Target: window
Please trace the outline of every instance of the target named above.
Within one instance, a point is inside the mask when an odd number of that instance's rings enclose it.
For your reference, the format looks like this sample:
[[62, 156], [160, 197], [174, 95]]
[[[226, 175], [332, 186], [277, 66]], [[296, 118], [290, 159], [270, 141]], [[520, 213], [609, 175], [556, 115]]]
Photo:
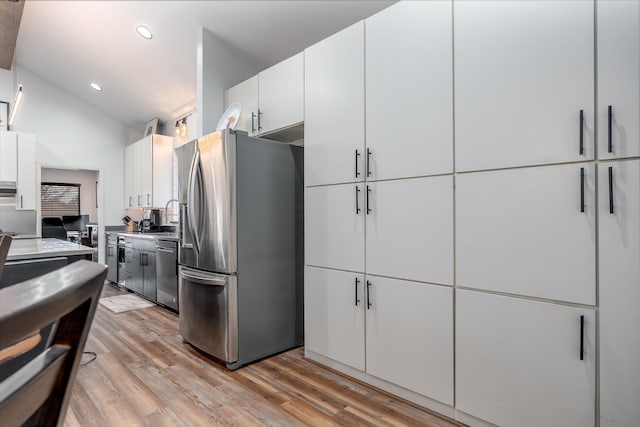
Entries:
[[42, 218], [53, 217], [80, 215], [80, 184], [56, 183], [41, 183], [41, 202]]

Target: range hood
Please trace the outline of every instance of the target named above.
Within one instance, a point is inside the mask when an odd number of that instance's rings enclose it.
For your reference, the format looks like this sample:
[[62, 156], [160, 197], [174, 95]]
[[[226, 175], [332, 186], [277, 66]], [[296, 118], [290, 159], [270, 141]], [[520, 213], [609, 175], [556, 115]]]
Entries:
[[0, 197], [6, 197], [15, 196], [17, 192], [16, 186], [16, 182], [14, 181], [0, 181]]

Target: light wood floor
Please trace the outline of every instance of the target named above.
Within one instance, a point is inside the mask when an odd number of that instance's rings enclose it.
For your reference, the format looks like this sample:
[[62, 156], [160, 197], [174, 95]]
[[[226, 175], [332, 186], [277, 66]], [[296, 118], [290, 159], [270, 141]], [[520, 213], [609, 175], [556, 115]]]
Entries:
[[[342, 426], [362, 425], [451, 426], [460, 425], [413, 406], [370, 387], [351, 380], [305, 359], [302, 349], [295, 349], [231, 372], [184, 344], [179, 337], [177, 315], [159, 307], [144, 308], [117, 314], [99, 305], [85, 350], [98, 353], [96, 360], [79, 369], [66, 420], [66, 426], [185, 426], [228, 425], [249, 426], [260, 425], [299, 426], [303, 425]], [[111, 296], [122, 292], [112, 285], [106, 285], [102, 296]]]

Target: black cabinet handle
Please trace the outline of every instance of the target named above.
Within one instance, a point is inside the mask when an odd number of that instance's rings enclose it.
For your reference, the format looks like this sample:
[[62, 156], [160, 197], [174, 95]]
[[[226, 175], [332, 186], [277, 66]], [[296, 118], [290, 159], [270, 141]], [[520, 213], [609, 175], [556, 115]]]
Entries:
[[357, 306], [360, 301], [360, 299], [358, 299], [358, 285], [360, 281], [356, 276], [355, 281], [355, 306]]
[[370, 177], [371, 175], [371, 170], [370, 166], [371, 160], [371, 152], [369, 148], [367, 148], [367, 163], [366, 167], [367, 171], [367, 177]]
[[580, 196], [580, 210], [583, 214], [585, 211], [585, 187], [584, 189], [585, 183], [585, 171], [583, 166], [581, 169], [580, 167], [580, 183], [581, 187]]
[[580, 361], [584, 360], [584, 315], [581, 315], [580, 318]]
[[252, 133], [255, 133], [255, 128], [254, 121], [256, 117], [255, 113], [253, 112], [251, 112], [251, 129]]
[[610, 104], [608, 107], [608, 152], [612, 154], [612, 107]]
[[372, 306], [370, 299], [370, 288], [372, 284], [371, 283], [368, 279], [366, 282], [367, 286], [367, 309], [369, 310]]
[[371, 211], [372, 213], [372, 209], [370, 207], [370, 195], [371, 191], [372, 191], [368, 185], [367, 185], [366, 189], [367, 193], [366, 200], [366, 210], [367, 216]]
[[358, 159], [360, 155], [357, 149], [355, 151], [355, 176], [356, 178], [360, 176], [360, 173], [358, 169]]
[[359, 214], [361, 210], [359, 207], [359, 194], [360, 190], [358, 186], [356, 184], [355, 188], [356, 192], [356, 197], [355, 195], [356, 201], [356, 214]]
[[609, 210], [610, 214], [614, 214], [614, 210], [613, 181], [613, 169], [610, 165], [610, 167], [608, 167], [608, 173], [609, 195]]
[[261, 117], [262, 113], [260, 109], [258, 109], [258, 117], [257, 115], [258, 121], [258, 131], [262, 130], [261, 121]]
[[580, 155], [584, 155], [584, 110], [580, 110], [579, 121], [580, 128], [579, 131], [579, 153]]

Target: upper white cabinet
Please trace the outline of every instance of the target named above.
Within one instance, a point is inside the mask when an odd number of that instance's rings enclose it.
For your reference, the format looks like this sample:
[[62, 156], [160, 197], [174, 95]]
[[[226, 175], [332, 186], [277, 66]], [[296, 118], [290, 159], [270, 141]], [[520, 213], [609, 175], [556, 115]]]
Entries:
[[15, 182], [17, 179], [17, 132], [0, 131], [0, 181], [4, 181]]
[[238, 102], [241, 104], [241, 111], [238, 123], [235, 129], [247, 131], [250, 136], [255, 136], [258, 132], [258, 111], [259, 107], [258, 100], [258, 77], [257, 75], [229, 89], [225, 93], [225, 108], [228, 108], [231, 103]]
[[365, 200], [366, 218], [366, 257], [367, 273], [385, 276], [440, 284], [453, 285], [453, 176], [438, 176], [432, 177], [374, 182], [366, 186], [367, 195]]
[[368, 178], [373, 180], [449, 173], [453, 171], [453, 87], [452, 56], [452, 2], [430, 2], [409, 1], [397, 3], [365, 20], [366, 34], [366, 135], [367, 155], [369, 159]]
[[35, 210], [37, 206], [37, 164], [37, 139], [35, 134], [17, 133], [17, 175], [16, 210]]
[[596, 318], [594, 310], [461, 290], [456, 290], [456, 409], [501, 426], [539, 427], [544, 426], [582, 427], [595, 425]]
[[257, 75], [227, 90], [225, 94], [225, 107], [236, 101], [241, 104], [241, 115], [236, 129], [245, 130], [252, 136], [265, 135], [304, 122], [304, 53], [301, 52], [261, 72]]
[[533, 1], [454, 1], [455, 87], [455, 167], [457, 171], [466, 171], [576, 161], [594, 158], [594, 1]]
[[304, 53], [301, 52], [259, 73], [258, 96], [259, 105], [258, 112], [258, 132], [262, 134], [269, 133], [304, 121]]
[[640, 2], [629, 0], [607, 0], [597, 2], [597, 20], [598, 118], [599, 127], [598, 136], [598, 157], [603, 159], [631, 157], [640, 155]]
[[456, 177], [456, 285], [584, 304], [595, 305], [595, 235], [596, 229], [595, 164], [569, 164], [461, 174]]
[[305, 188], [305, 264], [320, 267], [325, 267], [358, 272], [364, 272], [365, 262], [365, 189], [363, 184], [347, 184], [340, 185]]
[[364, 275], [311, 267], [305, 267], [305, 348], [357, 369], [365, 370], [365, 321], [364, 312], [366, 303]]
[[125, 148], [125, 208], [163, 207], [172, 197], [172, 164], [173, 160], [172, 139], [166, 136], [158, 135], [150, 135]]
[[317, 185], [360, 181], [364, 179], [364, 130], [364, 20], [337, 33], [305, 50], [305, 125], [304, 133], [305, 155], [305, 186]]
[[446, 404], [453, 405], [453, 288], [409, 282], [367, 275], [366, 280], [367, 289], [366, 302], [366, 371], [375, 376]]
[[16, 183], [16, 210], [35, 210], [37, 205], [37, 187], [36, 183], [37, 179], [37, 139], [35, 135], [31, 134], [8, 131], [0, 131], [0, 181], [8, 181]]
[[640, 372], [638, 361], [640, 350], [640, 261], [640, 159], [599, 163], [599, 305], [600, 329], [600, 426], [637, 426], [640, 419], [640, 406], [637, 401], [640, 394]]

